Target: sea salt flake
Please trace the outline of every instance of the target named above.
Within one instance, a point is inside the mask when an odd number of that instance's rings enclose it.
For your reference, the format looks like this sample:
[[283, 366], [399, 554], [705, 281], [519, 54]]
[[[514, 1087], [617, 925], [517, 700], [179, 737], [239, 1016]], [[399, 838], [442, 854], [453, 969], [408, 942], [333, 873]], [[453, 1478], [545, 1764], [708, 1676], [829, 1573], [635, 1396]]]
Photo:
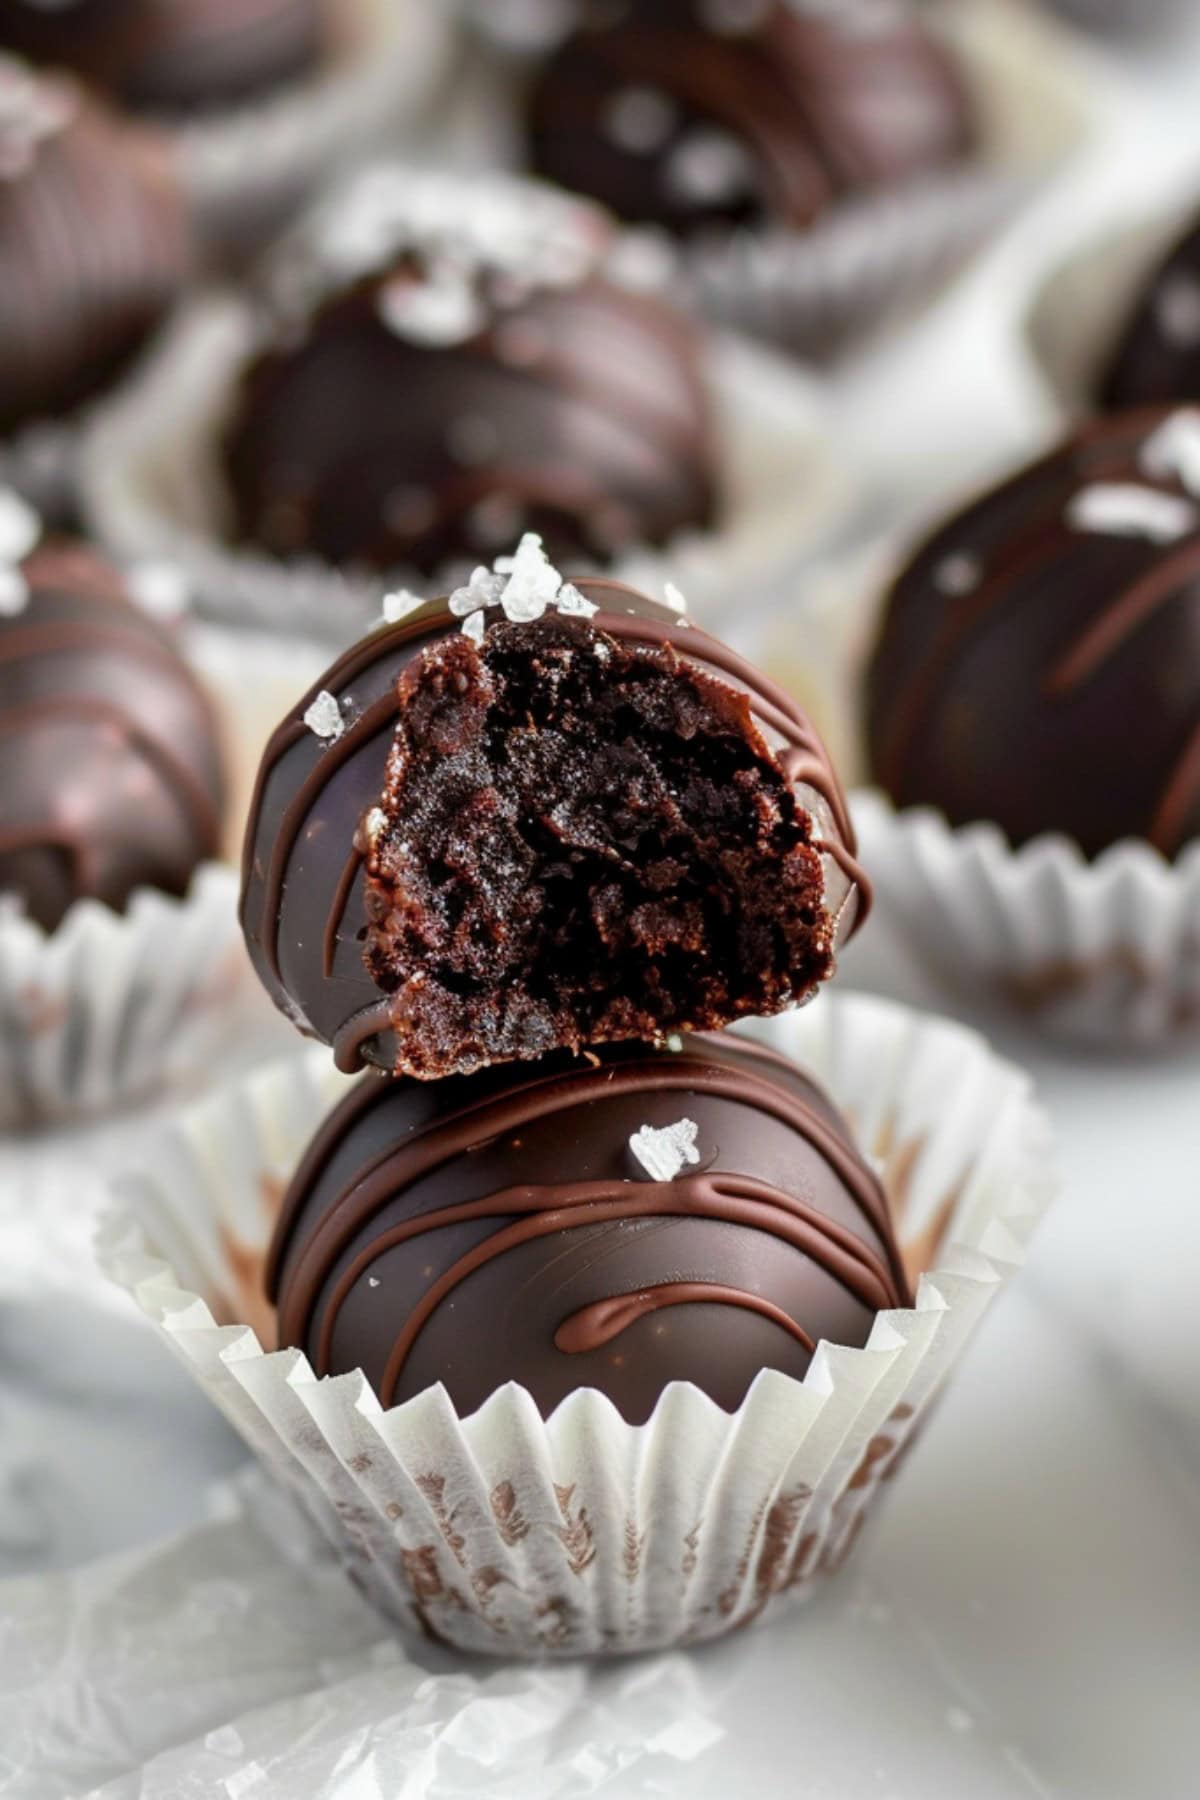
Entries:
[[171, 621], [187, 613], [190, 597], [188, 582], [182, 571], [175, 565], [167, 563], [147, 563], [134, 568], [128, 573], [127, 582], [131, 595], [137, 605], [149, 616], [161, 621]]
[[452, 591], [448, 602], [451, 613], [457, 617], [463, 618], [483, 608], [499, 604], [505, 585], [504, 578], [480, 565], [473, 571], [466, 585]]
[[1171, 414], [1143, 445], [1140, 457], [1141, 466], [1148, 476], [1162, 480], [1176, 479], [1192, 496], [1200, 497], [1200, 409], [1188, 408]]
[[0, 617], [9, 618], [15, 617], [22, 613], [28, 605], [30, 594], [28, 583], [19, 568], [0, 565]]
[[565, 615], [591, 618], [599, 611], [598, 606], [586, 598], [574, 584], [564, 582], [559, 591], [556, 602], [559, 612]]
[[447, 348], [463, 343], [477, 335], [486, 321], [486, 313], [469, 270], [444, 262], [433, 262], [422, 280], [400, 277], [383, 285], [376, 302], [379, 318], [396, 337], [428, 348]]
[[13, 563], [20, 561], [33, 549], [41, 535], [42, 527], [39, 516], [18, 493], [8, 487], [0, 487], [0, 562]]
[[462, 633], [477, 645], [482, 644], [486, 629], [486, 620], [483, 610], [472, 612], [464, 621], [462, 627]]
[[1156, 321], [1162, 335], [1172, 347], [1188, 351], [1200, 343], [1200, 284], [1194, 276], [1181, 271], [1173, 274], [1164, 281], [1154, 302]]
[[321, 690], [303, 715], [303, 723], [318, 737], [331, 743], [340, 738], [345, 728], [345, 723], [339, 703], [335, 696], [326, 690]]
[[507, 576], [507, 582], [499, 599], [507, 618], [514, 622], [531, 622], [541, 617], [548, 606], [556, 603], [562, 584], [562, 577], [549, 561], [539, 534], [530, 532], [523, 534], [514, 556], [497, 558], [494, 566], [497, 574]]
[[381, 807], [373, 807], [366, 813], [363, 823], [365, 837], [372, 846], [376, 843], [387, 827], [387, 815]]
[[684, 595], [675, 583], [668, 581], [664, 586], [664, 602], [673, 613], [684, 614], [687, 610], [687, 603]]
[[634, 1157], [651, 1180], [658, 1182], [673, 1181], [685, 1166], [698, 1164], [701, 1158], [696, 1145], [698, 1128], [695, 1122], [684, 1118], [672, 1125], [658, 1129], [645, 1124], [629, 1138], [629, 1147]]
[[964, 597], [979, 587], [983, 577], [983, 567], [978, 557], [969, 552], [952, 552], [941, 558], [934, 568], [932, 577], [934, 585], [940, 593], [953, 598]]
[[423, 597], [407, 589], [401, 589], [384, 595], [382, 601], [382, 617], [384, 624], [397, 624], [424, 604]]
[[1143, 537], [1155, 543], [1166, 544], [1178, 541], [1200, 525], [1200, 518], [1195, 507], [1187, 500], [1134, 484], [1096, 483], [1079, 491], [1069, 503], [1066, 514], [1067, 523], [1075, 530], [1124, 537]]

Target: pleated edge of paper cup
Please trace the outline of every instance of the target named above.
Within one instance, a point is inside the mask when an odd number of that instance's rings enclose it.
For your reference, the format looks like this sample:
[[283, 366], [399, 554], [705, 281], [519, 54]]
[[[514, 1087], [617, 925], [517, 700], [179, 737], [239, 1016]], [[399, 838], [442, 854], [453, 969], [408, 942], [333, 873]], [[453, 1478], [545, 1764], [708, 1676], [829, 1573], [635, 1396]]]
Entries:
[[151, 888], [137, 889], [121, 913], [93, 899], [76, 900], [56, 929], [48, 932], [8, 899], [0, 907], [0, 1125], [24, 1125], [81, 1118], [171, 1087], [190, 1069], [208, 1041], [216, 1011], [237, 985], [241, 947], [237, 916], [238, 876], [228, 864], [212, 861], [199, 866], [182, 897]]
[[850, 802], [861, 850], [885, 906], [892, 906], [904, 930], [922, 947], [930, 964], [990, 989], [1057, 1035], [1113, 1050], [1167, 1042], [1181, 1033], [1200, 1034], [1200, 840], [1172, 862], [1143, 840], [1123, 840], [1092, 859], [1066, 834], [1046, 833], [1015, 849], [999, 826], [985, 821], [955, 828], [935, 807], [896, 807], [880, 789], [855, 789]]

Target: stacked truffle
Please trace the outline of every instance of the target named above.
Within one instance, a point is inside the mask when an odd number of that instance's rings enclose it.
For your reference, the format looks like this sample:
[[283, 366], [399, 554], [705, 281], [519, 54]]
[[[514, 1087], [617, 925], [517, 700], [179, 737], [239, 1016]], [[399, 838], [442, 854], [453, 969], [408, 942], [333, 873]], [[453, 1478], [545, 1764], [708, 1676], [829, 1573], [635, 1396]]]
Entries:
[[797, 1068], [721, 1028], [804, 1001], [833, 971], [836, 949], [862, 919], [867, 897], [841, 792], [818, 738], [791, 700], [681, 613], [608, 579], [562, 580], [533, 537], [443, 601], [393, 601], [390, 621], [339, 661], [267, 745], [247, 835], [242, 926], [266, 988], [301, 1029], [333, 1045], [341, 1068], [372, 1067], [314, 1140], [283, 1205], [267, 1279], [282, 1342], [303, 1347], [320, 1373], [365, 1368], [386, 1405], [441, 1380], [462, 1412], [509, 1379], [524, 1383], [544, 1413], [581, 1385], [601, 1388], [631, 1421], [648, 1417], [667, 1382], [685, 1378], [734, 1408], [764, 1367], [802, 1376], [819, 1338], [862, 1345], [877, 1313], [909, 1298], [884, 1195], [833, 1107]]

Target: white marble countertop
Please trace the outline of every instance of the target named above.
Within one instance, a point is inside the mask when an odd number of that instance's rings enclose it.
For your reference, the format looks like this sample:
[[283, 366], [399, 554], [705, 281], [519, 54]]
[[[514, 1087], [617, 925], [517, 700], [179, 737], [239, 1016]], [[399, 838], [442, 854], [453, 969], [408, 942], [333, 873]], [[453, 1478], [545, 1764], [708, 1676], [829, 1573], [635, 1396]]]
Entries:
[[[1021, 1277], [988, 1321], [874, 1530], [839, 1581], [805, 1613], [694, 1654], [533, 1675], [400, 1651], [260, 1476], [245, 1469], [240, 1445], [90, 1267], [87, 1243], [103, 1175], [146, 1121], [125, 1119], [54, 1141], [0, 1144], [0, 1797], [42, 1800], [102, 1791], [106, 1800], [296, 1800], [296, 1796], [666, 1795], [708, 1800], [738, 1791], [826, 1800], [1187, 1800], [1200, 1793], [1200, 1376], [1194, 1338], [1200, 1247], [1200, 1053], [1134, 1062], [1074, 1058], [935, 989], [880, 920], [846, 959], [843, 980], [966, 1017], [1032, 1070], [1058, 1129], [1065, 1186]], [[1197, 51], [1123, 69], [1104, 142], [918, 327], [842, 372], [839, 418], [893, 517], [902, 517], [939, 483], [1015, 451], [1046, 427], [1045, 402], [1016, 358], [1011, 322], [1045, 261], [1200, 160]], [[925, 454], [919, 470], [903, 452], [919, 415]], [[337, 1741], [326, 1766], [304, 1746]]]

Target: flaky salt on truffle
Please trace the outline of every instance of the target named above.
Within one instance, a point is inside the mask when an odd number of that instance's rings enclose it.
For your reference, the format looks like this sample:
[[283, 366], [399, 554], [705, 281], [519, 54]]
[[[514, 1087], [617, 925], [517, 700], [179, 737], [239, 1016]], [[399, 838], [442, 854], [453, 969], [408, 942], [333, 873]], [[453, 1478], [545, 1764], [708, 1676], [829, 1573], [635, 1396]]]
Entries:
[[683, 530], [711, 528], [719, 511], [714, 433], [697, 329], [662, 300], [617, 288], [598, 273], [611, 230], [595, 209], [532, 183], [422, 176], [388, 167], [359, 178], [275, 267], [262, 351], [246, 372], [223, 448], [237, 539], [285, 558], [315, 553], [331, 564], [435, 572], [488, 560], [528, 529], [541, 533], [554, 556], [597, 568], [640, 545], [662, 546]]
[[699, 1035], [673, 1053], [635, 1045], [493, 1070], [428, 1086], [367, 1076], [317, 1133], [284, 1199], [268, 1267], [268, 1295], [278, 1306], [280, 1344], [304, 1349], [320, 1375], [363, 1369], [386, 1407], [442, 1382], [463, 1417], [508, 1380], [522, 1383], [544, 1415], [579, 1388], [596, 1387], [634, 1424], [647, 1419], [670, 1381], [689, 1381], [732, 1411], [764, 1368], [803, 1378], [819, 1341], [864, 1345], [879, 1311], [910, 1303], [885, 1196], [832, 1103], [796, 1065], [752, 1042]]
[[1200, 410], [1131, 412], [1096, 422], [950, 520], [915, 556], [893, 586], [869, 676], [867, 722], [875, 778], [899, 806], [935, 806], [956, 826], [993, 821], [1016, 846], [1046, 833], [1065, 833], [1091, 858], [1123, 839], [1142, 839], [1174, 859], [1200, 830]]
[[530, 538], [514, 556], [477, 572], [463, 588], [380, 630], [339, 660], [273, 735], [264, 758], [247, 839], [242, 918], [252, 956], [269, 993], [352, 1069], [364, 1062], [424, 1079], [607, 1041], [649, 1039], [779, 1010], [806, 999], [833, 970], [837, 949], [864, 915], [864, 884], [841, 791], [816, 733], [790, 698], [687, 618], [617, 582], [589, 577], [566, 583]]

